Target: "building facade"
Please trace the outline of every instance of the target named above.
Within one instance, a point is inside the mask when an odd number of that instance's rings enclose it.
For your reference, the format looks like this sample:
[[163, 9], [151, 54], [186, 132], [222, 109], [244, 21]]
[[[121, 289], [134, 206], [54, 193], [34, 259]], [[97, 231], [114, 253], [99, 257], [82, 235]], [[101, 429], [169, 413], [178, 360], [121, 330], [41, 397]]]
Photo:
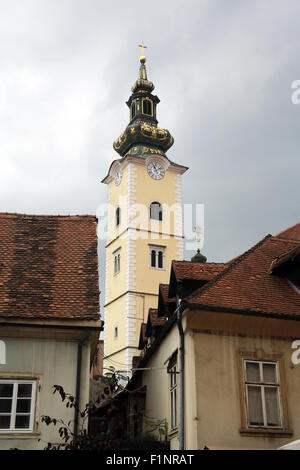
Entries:
[[97, 219], [91, 216], [33, 216], [17, 214], [0, 214], [0, 449], [38, 450], [45, 448], [48, 442], [55, 444], [61, 442], [57, 426], [47, 426], [41, 419], [42, 415], [65, 420], [75, 434], [79, 432], [82, 424], [79, 411], [74, 408], [67, 408], [58, 395], [53, 393], [55, 384], [63, 387], [64, 391], [74, 396], [82, 411], [89, 400], [90, 371], [102, 326], [99, 311], [99, 296], [97, 242]]
[[[141, 356], [133, 360], [136, 370], [129, 384], [131, 390], [145, 389], [144, 416], [144, 430], [147, 431], [147, 420], [166, 420], [171, 449], [276, 449], [300, 437], [300, 410], [298, 396], [300, 381], [300, 249], [299, 225], [276, 236], [267, 236], [244, 254], [225, 264], [183, 262], [173, 261], [167, 297], [161, 288], [156, 317], [161, 319], [161, 323], [148, 320], [146, 329], [141, 331], [140, 342]], [[173, 303], [180, 297], [181, 303]]]

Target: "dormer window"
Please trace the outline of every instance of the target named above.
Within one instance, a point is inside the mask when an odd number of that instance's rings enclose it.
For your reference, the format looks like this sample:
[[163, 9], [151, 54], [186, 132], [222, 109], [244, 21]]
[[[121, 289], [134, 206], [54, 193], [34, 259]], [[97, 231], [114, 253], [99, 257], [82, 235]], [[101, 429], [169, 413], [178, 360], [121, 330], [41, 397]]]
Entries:
[[163, 216], [162, 211], [162, 206], [159, 202], [155, 201], [150, 204], [150, 219], [155, 220], [162, 221]]
[[152, 104], [151, 100], [145, 98], [142, 102], [142, 111], [144, 115], [147, 115], [152, 116], [153, 114], [152, 108]]

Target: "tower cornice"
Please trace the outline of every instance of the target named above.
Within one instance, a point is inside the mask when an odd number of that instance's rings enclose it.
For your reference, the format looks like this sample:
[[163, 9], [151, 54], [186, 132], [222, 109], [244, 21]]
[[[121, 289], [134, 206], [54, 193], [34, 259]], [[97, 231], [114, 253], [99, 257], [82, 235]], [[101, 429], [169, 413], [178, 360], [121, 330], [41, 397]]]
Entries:
[[143, 157], [130, 155], [125, 156], [124, 158], [113, 161], [110, 167], [107, 175], [101, 182], [105, 184], [109, 184], [113, 181], [115, 174], [119, 167], [120, 167], [124, 170], [129, 163], [134, 163], [140, 165], [147, 166], [147, 162], [148, 164], [151, 159], [159, 158], [160, 161], [164, 161], [165, 168], [171, 171], [176, 173], [181, 174], [185, 173], [188, 169], [188, 167], [175, 163], [168, 159], [165, 155], [157, 154], [152, 154], [148, 155], [148, 154]]

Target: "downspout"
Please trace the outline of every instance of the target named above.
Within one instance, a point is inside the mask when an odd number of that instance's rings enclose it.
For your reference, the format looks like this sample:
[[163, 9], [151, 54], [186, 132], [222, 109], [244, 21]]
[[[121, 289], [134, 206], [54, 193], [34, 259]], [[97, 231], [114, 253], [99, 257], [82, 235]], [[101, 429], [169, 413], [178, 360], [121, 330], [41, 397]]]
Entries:
[[77, 363], [76, 384], [76, 388], [75, 401], [77, 405], [79, 406], [75, 407], [74, 422], [74, 438], [77, 438], [78, 434], [78, 425], [80, 409], [79, 410], [80, 395], [81, 387], [80, 389], [81, 379], [81, 371], [82, 357], [82, 353], [83, 343], [89, 338], [90, 334], [91, 333], [87, 333], [78, 343], [77, 354]]
[[181, 302], [182, 286], [181, 282], [178, 282], [178, 287], [176, 300], [177, 308], [176, 307], [177, 315], [177, 322], [179, 333], [179, 381], [180, 385], [179, 396], [179, 450], [185, 450], [185, 441], [184, 437], [185, 429], [185, 425], [184, 418], [185, 420], [184, 399], [184, 385], [185, 359], [184, 361], [185, 352], [184, 333], [182, 325], [182, 309]]

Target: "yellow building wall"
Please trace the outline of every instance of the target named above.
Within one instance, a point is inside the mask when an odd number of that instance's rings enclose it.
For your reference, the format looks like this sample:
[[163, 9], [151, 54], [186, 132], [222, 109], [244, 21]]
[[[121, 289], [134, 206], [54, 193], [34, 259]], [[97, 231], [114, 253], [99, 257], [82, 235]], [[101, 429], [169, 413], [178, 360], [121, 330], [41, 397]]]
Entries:
[[[167, 169], [163, 180], [155, 180], [148, 175], [146, 161], [135, 158], [124, 163], [121, 183], [117, 186], [112, 178], [109, 184], [109, 198], [108, 231], [106, 253], [106, 297], [105, 320], [105, 357], [109, 355], [111, 363], [118, 357], [122, 363], [127, 363], [131, 369], [132, 356], [137, 352], [132, 348], [138, 345], [141, 323], [147, 321], [149, 307], [156, 308], [158, 300], [158, 288], [160, 283], [168, 283], [172, 259], [183, 259], [182, 217], [181, 208], [181, 176], [172, 169]], [[162, 270], [150, 267], [150, 245], [157, 245], [164, 248], [164, 266]], [[163, 221], [156, 221], [150, 220], [150, 204], [155, 201], [160, 202], [163, 207]], [[114, 274], [114, 252], [119, 249], [121, 256], [121, 268], [119, 274]], [[121, 207], [121, 221], [120, 226], [116, 228], [116, 208]], [[119, 334], [118, 339], [114, 339], [114, 329], [117, 325]], [[117, 351], [128, 346], [128, 351]], [[115, 351], [117, 355], [110, 356]]]

